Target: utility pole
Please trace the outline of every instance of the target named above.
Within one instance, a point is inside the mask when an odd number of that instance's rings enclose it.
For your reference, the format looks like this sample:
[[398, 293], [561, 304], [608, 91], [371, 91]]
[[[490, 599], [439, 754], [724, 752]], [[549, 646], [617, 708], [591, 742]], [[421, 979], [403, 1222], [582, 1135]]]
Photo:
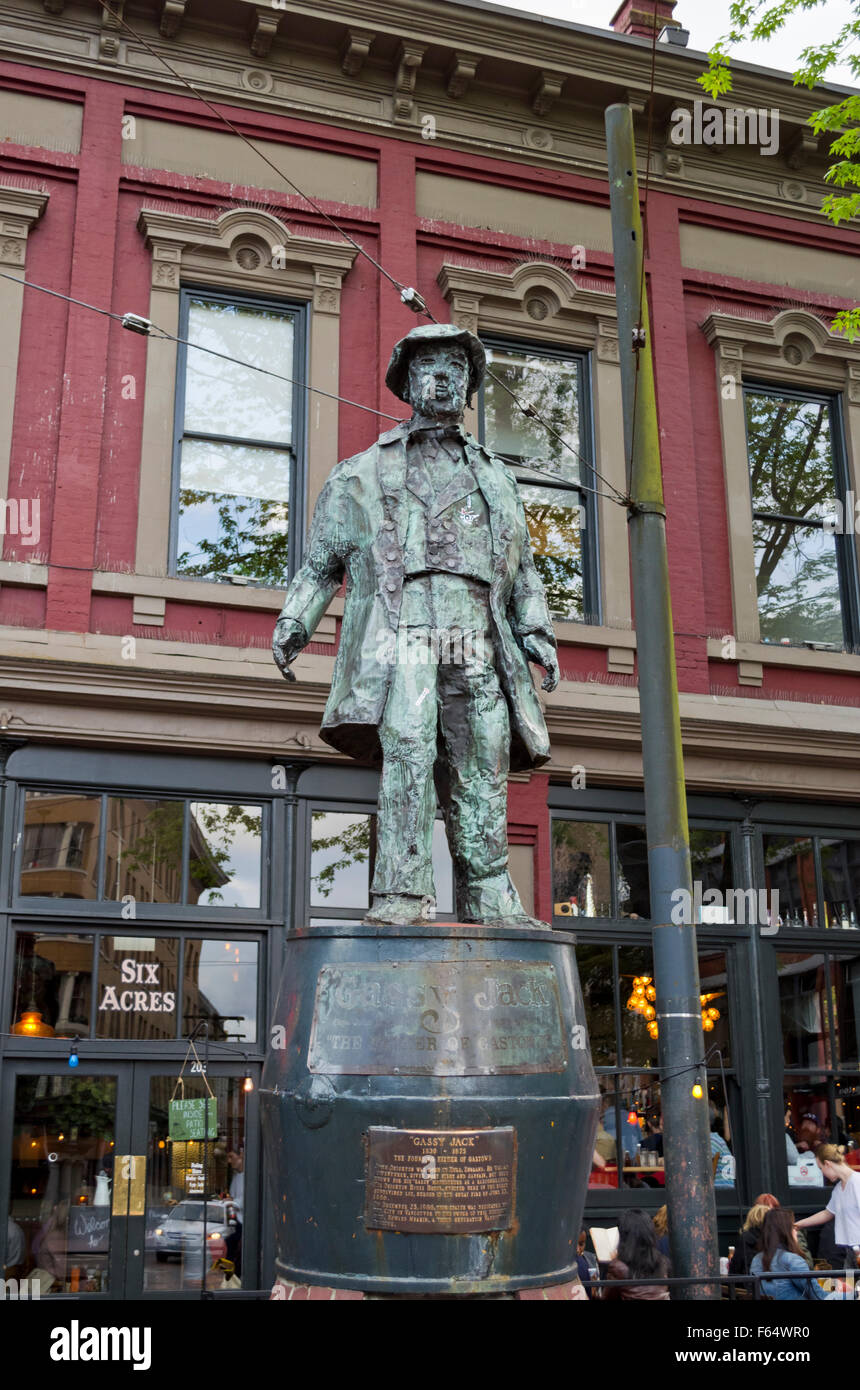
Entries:
[[[696, 1279], [718, 1274], [718, 1254], [706, 1076], [701, 1064], [704, 1050], [695, 926], [692, 922], [692, 878], [666, 540], [666, 524], [648, 304], [644, 286], [644, 250], [631, 108], [621, 103], [607, 108], [606, 122], [626, 456], [628, 463], [630, 554], [635, 615], [655, 981], [661, 1079], [666, 1192], [673, 1274]], [[686, 923], [672, 923], [672, 893], [680, 888], [688, 893]], [[690, 1286], [680, 1297], [717, 1297], [717, 1285]]]

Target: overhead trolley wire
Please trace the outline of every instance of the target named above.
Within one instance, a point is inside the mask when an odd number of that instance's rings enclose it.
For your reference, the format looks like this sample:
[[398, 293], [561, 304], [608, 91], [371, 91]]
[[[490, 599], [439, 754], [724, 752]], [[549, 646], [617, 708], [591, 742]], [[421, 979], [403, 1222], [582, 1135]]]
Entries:
[[[391, 274], [313, 198], [309, 195], [205, 96], [195, 85], [174, 67], [123, 17], [110, 7], [106, 0], [99, 0], [102, 10], [126, 30], [148, 53], [158, 61], [217, 118], [313, 209], [383, 276], [399, 293], [402, 301], [417, 314], [428, 317], [435, 325], [440, 322], [428, 307], [422, 295], [414, 288], [405, 286]], [[488, 369], [487, 376], [511, 397], [520, 411], [527, 417], [535, 420], [588, 470], [611, 490], [612, 500], [628, 508], [631, 500], [546, 421], [531, 404], [524, 404], [510, 387]], [[576, 484], [581, 490], [604, 496], [596, 489]], [[550, 471], [534, 467], [532, 471], [547, 472], [548, 476], [559, 477]], [[395, 419], [382, 412], [375, 412], [385, 418]], [[371, 410], [365, 405], [359, 409]]]
[[[99, 307], [5, 272], [0, 272], [0, 277], [27, 288], [40, 292], [108, 318], [119, 323], [122, 327], [146, 336], [166, 341], [208, 354], [246, 369], [255, 371], [285, 383], [377, 416], [394, 424], [405, 423], [402, 419], [338, 394], [326, 391], [298, 379], [289, 377], [258, 365], [174, 335], [134, 313], [122, 314]], [[558, 473], [530, 461], [525, 466], [532, 472], [542, 473], [558, 482], [563, 481]], [[617, 500], [601, 491], [578, 482], [568, 486], [613, 501]]]

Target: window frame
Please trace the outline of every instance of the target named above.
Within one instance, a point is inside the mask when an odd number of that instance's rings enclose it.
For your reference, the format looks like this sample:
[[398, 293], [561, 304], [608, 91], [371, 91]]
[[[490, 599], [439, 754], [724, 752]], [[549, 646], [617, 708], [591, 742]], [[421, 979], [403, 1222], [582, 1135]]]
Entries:
[[[824, 518], [808, 519], [756, 511], [752, 497], [747, 400], [750, 395], [762, 395], [774, 398], [826, 406], [830, 431], [833, 497], [842, 507], [844, 517], [847, 513], [846, 495], [851, 491], [847, 451], [847, 441], [840, 393], [782, 385], [777, 382], [744, 376], [742, 386], [746, 448], [746, 465], [750, 494], [753, 526], [757, 520], [789, 523], [794, 527], [825, 530]], [[842, 651], [851, 654], [860, 654], [860, 576], [853, 539], [853, 532], [833, 533], [836, 555], [843, 637]], [[796, 649], [831, 650], [811, 639], [789, 644]]]
[[[554, 622], [577, 622], [592, 626], [601, 625], [603, 618], [603, 605], [600, 580], [600, 544], [595, 465], [594, 380], [592, 353], [587, 349], [557, 346], [509, 335], [482, 333], [481, 340], [487, 348], [529, 353], [544, 358], [576, 363], [578, 370], [579, 416], [579, 460], [582, 470], [591, 470], [592, 482], [571, 483], [551, 476], [523, 478], [519, 474], [533, 471], [524, 464], [513, 464], [507, 455], [498, 454], [514, 476], [519, 488], [530, 485], [575, 494], [586, 521], [582, 529], [582, 614], [552, 615]], [[486, 447], [485, 382], [477, 394], [477, 424], [479, 441]]]
[[[77, 1041], [123, 1052], [131, 1050], [181, 1048], [189, 1035], [183, 1031], [186, 967], [186, 946], [189, 941], [209, 941], [215, 939], [207, 923], [175, 925], [163, 921], [146, 923], [136, 920], [95, 921], [85, 924], [49, 918], [43, 911], [41, 920], [27, 920], [18, 913], [8, 932], [6, 977], [8, 981], [6, 997], [2, 999], [2, 1015], [10, 1030], [14, 1022], [15, 986], [15, 963], [18, 939], [23, 936], [89, 939], [92, 950], [89, 1017], [86, 1034], [78, 1036]], [[98, 1002], [101, 985], [101, 944], [104, 938], [118, 936], [128, 939], [176, 940], [177, 944], [175, 1031], [173, 1037], [138, 1039], [109, 1038], [98, 1036], [99, 1007]], [[231, 937], [240, 945], [255, 945], [257, 950], [255, 991], [256, 995], [256, 1039], [243, 1041], [212, 1039], [212, 1047], [234, 1049], [237, 1055], [258, 1056], [264, 1053], [267, 1033], [266, 994], [268, 940], [265, 933], [251, 933], [231, 931]], [[11, 1034], [8, 1041], [15, 1050], [29, 1051], [34, 1041], [39, 1048], [60, 1043], [64, 1048], [69, 1040], [65, 1037], [38, 1040]], [[142, 948], [128, 947], [130, 955]]]
[[[328, 800], [323, 796], [310, 793], [300, 798], [296, 871], [299, 887], [301, 910], [298, 920], [348, 923], [354, 921], [360, 922], [370, 909], [373, 899], [372, 887], [371, 856], [368, 861], [368, 905], [337, 906], [312, 903], [311, 867], [312, 861], [313, 817], [315, 813], [324, 813], [374, 817], [378, 815], [377, 802], [364, 799], [348, 800], [343, 797]], [[434, 921], [438, 923], [456, 922], [456, 886], [452, 879], [453, 906], [450, 911], [437, 910]], [[444, 823], [441, 811], [437, 808], [434, 820], [440, 824]]]
[[[177, 350], [175, 379], [168, 557], [168, 577], [175, 580], [231, 585], [230, 577], [188, 575], [178, 570], [178, 543], [182, 445], [186, 438], [277, 449], [290, 455], [290, 481], [288, 505], [288, 573], [275, 585], [247, 576], [246, 584], [252, 588], [284, 590], [300, 565], [304, 547], [307, 488], [307, 384], [309, 372], [308, 302], [297, 299], [236, 291], [222, 287], [182, 282], [179, 295], [179, 344]], [[293, 317], [294, 331], [292, 406], [293, 431], [290, 444], [186, 431], [184, 425], [189, 344], [188, 335], [191, 302], [199, 297], [216, 303], [274, 310]]]
[[[11, 868], [11, 904], [16, 915], [37, 916], [53, 911], [58, 921], [83, 916], [124, 922], [132, 931], [135, 924], [174, 921], [189, 924], [205, 922], [235, 930], [235, 924], [270, 921], [272, 909], [271, 865], [272, 853], [272, 800], [250, 795], [242, 800], [228, 794], [194, 790], [184, 792], [162, 789], [62, 783], [28, 777], [15, 784], [16, 800], [14, 819], [16, 830]], [[117, 917], [117, 901], [104, 899], [108, 826], [107, 808], [110, 798], [173, 801], [183, 806], [182, 884], [184, 897], [187, 892], [189, 844], [188, 825], [191, 804], [195, 802], [260, 806], [261, 816], [260, 849], [260, 907], [198, 905], [187, 903], [136, 903], [134, 919]], [[92, 899], [57, 898], [20, 892], [27, 794], [30, 790], [100, 798], [99, 835], [97, 853], [97, 896]]]

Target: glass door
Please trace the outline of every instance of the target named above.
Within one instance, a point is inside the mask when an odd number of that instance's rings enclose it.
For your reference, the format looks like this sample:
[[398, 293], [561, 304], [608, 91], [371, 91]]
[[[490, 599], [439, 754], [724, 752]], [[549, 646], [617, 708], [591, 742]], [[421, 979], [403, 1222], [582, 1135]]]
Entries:
[[[256, 1127], [245, 1123], [254, 1096], [245, 1089], [246, 1067], [211, 1066], [208, 1078], [199, 1070], [176, 1085], [181, 1063], [68, 1063], [8, 1062], [2, 1094], [3, 1114], [11, 1116], [11, 1134], [0, 1157], [0, 1192], [8, 1192], [4, 1278], [28, 1282], [39, 1297], [92, 1295], [119, 1299], [200, 1297], [203, 1288], [224, 1293], [256, 1285], [257, 1186], [245, 1178], [258, 1172]], [[198, 1103], [209, 1099], [208, 1126]], [[172, 1111], [173, 1098], [185, 1103]]]
[[133, 1146], [137, 1167], [144, 1173], [138, 1198], [128, 1216], [128, 1296], [199, 1297], [203, 1288], [225, 1293], [256, 1285], [256, 1262], [248, 1259], [249, 1236], [256, 1222], [256, 1191], [249, 1189], [246, 1202], [246, 1175], [257, 1172], [256, 1137], [245, 1122], [252, 1093], [245, 1091], [245, 1070], [210, 1063], [208, 1076], [187, 1069], [178, 1087], [179, 1065], [135, 1064]]
[[3, 1114], [11, 1116], [11, 1136], [4, 1159], [8, 1175], [7, 1227], [4, 1278], [25, 1281], [27, 1296], [78, 1295], [121, 1296], [124, 1232], [114, 1217], [112, 1190], [123, 1136], [130, 1133], [130, 1088], [123, 1083], [129, 1067], [94, 1064], [72, 1068], [54, 1063], [9, 1063], [4, 1081]]

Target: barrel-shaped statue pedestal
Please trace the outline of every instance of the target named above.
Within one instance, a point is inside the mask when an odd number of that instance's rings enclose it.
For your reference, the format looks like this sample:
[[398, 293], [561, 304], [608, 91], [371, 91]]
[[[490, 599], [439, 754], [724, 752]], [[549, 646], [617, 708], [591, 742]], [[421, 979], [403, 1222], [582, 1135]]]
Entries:
[[576, 1276], [576, 1252], [597, 1124], [599, 1095], [590, 1057], [572, 935], [566, 932], [442, 923], [421, 927], [351, 927], [334, 924], [294, 930], [287, 935], [284, 970], [260, 1095], [276, 1242], [276, 1278], [294, 1284], [360, 1289], [370, 1293], [479, 1294], [561, 1284]]

